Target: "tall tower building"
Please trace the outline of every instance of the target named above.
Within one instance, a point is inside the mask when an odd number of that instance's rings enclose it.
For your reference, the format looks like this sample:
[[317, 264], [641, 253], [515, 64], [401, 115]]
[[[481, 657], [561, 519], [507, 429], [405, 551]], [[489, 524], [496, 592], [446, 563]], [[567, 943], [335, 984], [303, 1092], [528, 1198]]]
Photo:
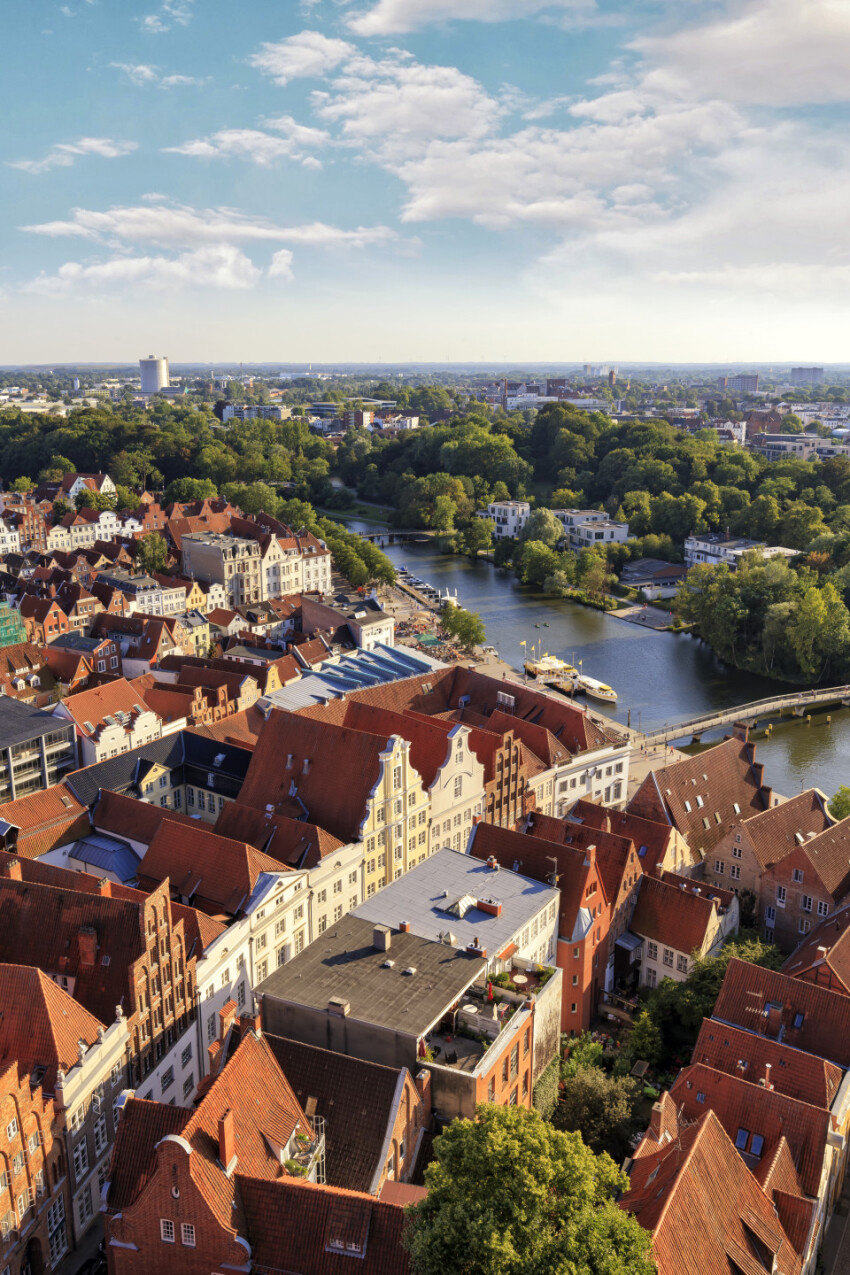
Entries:
[[164, 356], [158, 358], [152, 354], [139, 360], [142, 393], [155, 393], [170, 386], [168, 359]]

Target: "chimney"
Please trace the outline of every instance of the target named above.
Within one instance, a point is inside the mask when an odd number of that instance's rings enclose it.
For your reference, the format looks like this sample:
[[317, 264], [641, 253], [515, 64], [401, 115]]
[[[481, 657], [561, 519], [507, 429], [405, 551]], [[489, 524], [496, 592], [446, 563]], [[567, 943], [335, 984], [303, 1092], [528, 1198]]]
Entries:
[[748, 742], [749, 726], [746, 722], [735, 722], [733, 725], [733, 737], [741, 742], [746, 743]]
[[19, 859], [13, 858], [3, 863], [2, 872], [3, 877], [7, 879], [21, 881], [22, 879], [22, 871]]
[[656, 1103], [652, 1107], [649, 1132], [657, 1143], [661, 1143], [665, 1136], [674, 1137], [677, 1131], [676, 1108], [670, 1097], [668, 1092], [664, 1092]]
[[410, 922], [406, 920], [402, 920], [399, 925], [399, 929], [401, 933], [409, 933], [411, 929]]
[[826, 946], [818, 946], [817, 950], [817, 954], [820, 959], [825, 959], [828, 953], [828, 950]]
[[490, 855], [487, 860], [487, 867], [492, 870], [498, 871], [499, 867], [498, 860], [492, 855]]
[[771, 1076], [771, 1069], [772, 1065], [769, 1063], [765, 1063], [765, 1068], [764, 1087], [769, 1090], [773, 1090], [775, 1087], [771, 1082], [770, 1078]]
[[81, 965], [94, 966], [96, 962], [97, 938], [95, 929], [90, 926], [80, 926], [78, 933], [79, 960]]
[[239, 1017], [239, 1028], [240, 1040], [244, 1038], [248, 1033], [253, 1032], [257, 1035], [261, 1035], [261, 1015], [256, 1012], [253, 1013], [245, 1012]]
[[606, 813], [602, 821], [602, 830], [607, 833], [611, 833], [611, 821], [610, 816]]
[[389, 951], [391, 947], [391, 942], [392, 934], [389, 927], [378, 925], [373, 928], [373, 945], [376, 951]]
[[423, 1113], [424, 1123], [430, 1124], [430, 1118], [432, 1102], [431, 1072], [424, 1068], [415, 1075], [415, 1085], [425, 1109]]
[[340, 997], [331, 997], [328, 1002], [327, 1007], [327, 1013], [337, 1016], [344, 1017], [349, 1016], [350, 1010], [350, 1002]]
[[229, 1175], [235, 1165], [236, 1159], [235, 1132], [233, 1111], [229, 1108], [220, 1118], [218, 1122], [219, 1161]]
[[484, 898], [476, 900], [477, 908], [487, 914], [496, 917], [501, 916], [502, 910], [502, 903], [492, 898]]

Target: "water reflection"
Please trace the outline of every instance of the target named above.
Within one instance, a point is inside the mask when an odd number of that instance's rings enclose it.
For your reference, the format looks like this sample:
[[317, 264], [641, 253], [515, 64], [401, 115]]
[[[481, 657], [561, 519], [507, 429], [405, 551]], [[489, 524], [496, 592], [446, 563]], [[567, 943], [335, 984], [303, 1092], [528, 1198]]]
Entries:
[[[789, 690], [788, 686], [728, 668], [700, 641], [686, 634], [654, 633], [576, 604], [544, 597], [488, 563], [441, 555], [429, 545], [408, 544], [384, 547], [391, 559], [441, 590], [457, 591], [459, 602], [480, 613], [486, 624], [487, 640], [498, 649], [503, 659], [520, 668], [523, 652], [520, 642], [541, 643], [541, 651], [575, 662], [583, 658], [583, 672], [611, 684], [620, 696], [616, 706], [605, 705], [604, 711], [625, 723], [630, 712], [632, 725], [646, 729]], [[762, 727], [757, 729], [759, 759], [766, 762], [766, 780], [786, 796], [814, 784], [830, 794], [842, 783], [850, 783], [850, 711], [831, 710], [832, 723], [828, 726], [825, 713], [814, 714], [811, 725], [791, 719], [776, 725], [771, 740], [764, 739]], [[352, 530], [376, 530], [351, 520]]]

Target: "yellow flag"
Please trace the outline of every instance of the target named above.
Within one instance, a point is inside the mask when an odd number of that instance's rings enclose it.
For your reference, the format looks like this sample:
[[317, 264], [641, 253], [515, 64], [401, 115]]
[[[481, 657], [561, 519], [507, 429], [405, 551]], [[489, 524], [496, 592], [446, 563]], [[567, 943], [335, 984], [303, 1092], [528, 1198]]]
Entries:
[[526, 640], [522, 640], [519, 644], [523, 646], [525, 646], [527, 645], [527, 641]]

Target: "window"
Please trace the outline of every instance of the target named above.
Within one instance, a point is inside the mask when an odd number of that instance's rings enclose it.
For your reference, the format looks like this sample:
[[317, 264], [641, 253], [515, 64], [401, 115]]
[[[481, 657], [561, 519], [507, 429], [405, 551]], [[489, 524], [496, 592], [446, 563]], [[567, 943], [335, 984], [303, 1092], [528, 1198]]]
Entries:
[[771, 906], [767, 906], [765, 909], [765, 924], [771, 924], [775, 921], [776, 913], [775, 907]]
[[11, 1141], [18, 1136], [18, 1123], [16, 1118], [14, 1118], [6, 1125], [6, 1132], [7, 1140]]
[[192, 1057], [192, 1046], [191, 1042], [183, 1049], [181, 1056], [181, 1066], [184, 1067], [189, 1063]]
[[735, 1141], [736, 1148], [740, 1151], [746, 1150], [747, 1143], [749, 1139], [749, 1131], [742, 1127], [738, 1129]]
[[259, 962], [256, 968], [257, 981], [261, 982], [266, 979], [268, 970], [267, 966], [268, 964], [266, 960]]
[[195, 1229], [193, 1224], [182, 1223], [181, 1228], [181, 1238], [183, 1246], [195, 1247]]
[[776, 887], [776, 902], [779, 907], [784, 907], [786, 902], [787, 892], [786, 887], [780, 885]]
[[698, 1091], [696, 1095], [696, 1100], [698, 1103], [705, 1104], [705, 1096], [704, 1092]]
[[730, 866], [730, 877], [734, 880], [740, 880], [741, 874], [741, 869], [740, 865], [734, 864]]
[[80, 1227], [84, 1227], [91, 1217], [93, 1212], [90, 1188], [86, 1188], [81, 1194], [77, 1203], [77, 1208], [78, 1222]]
[[658, 944], [654, 942], [647, 942], [647, 958], [651, 960], [657, 960], [658, 956]]
[[245, 985], [243, 981], [240, 981], [237, 987], [237, 1004], [240, 1009], [245, 1006]]
[[55, 1265], [61, 1258], [67, 1250], [67, 1235], [64, 1220], [55, 1230], [49, 1234], [49, 1246], [51, 1262]]
[[286, 931], [286, 918], [282, 917], [275, 923], [275, 937], [277, 938]]
[[216, 1036], [216, 1017], [214, 1014], [209, 1016], [207, 1024], [207, 1038], [208, 1042], [214, 1041]]
[[753, 1134], [750, 1146], [750, 1154], [757, 1157], [761, 1156], [764, 1144], [764, 1137], [758, 1134]]
[[799, 869], [794, 869], [792, 873], [792, 878], [795, 883], [802, 883], [804, 879], [804, 874], [803, 870]]
[[101, 1115], [96, 1122], [94, 1128], [94, 1143], [96, 1156], [100, 1156], [107, 1144], [107, 1129], [105, 1115]]
[[725, 872], [725, 865], [724, 860], [716, 859], [714, 865], [716, 875], [723, 875]]
[[402, 769], [400, 765], [393, 768], [393, 790], [396, 791], [400, 790], [402, 786]]
[[739, 845], [732, 846], [732, 857], [739, 860], [742, 858], [742, 849]]
[[357, 884], [358, 874], [356, 870], [349, 873], [348, 881], [351, 886]]
[[328, 916], [324, 915], [319, 918], [317, 926], [317, 931], [320, 935], [325, 932], [327, 928], [327, 917]]
[[[317, 904], [324, 904], [327, 900], [327, 890], [323, 889], [317, 893]], [[373, 870], [374, 864], [373, 867], [369, 870]]]
[[463, 781], [462, 776], [457, 776], [454, 781], [454, 799], [456, 800], [462, 798], [462, 791]]
[[31, 1155], [35, 1153], [40, 1143], [40, 1136], [37, 1130], [29, 1135], [27, 1143], [28, 1149]]
[[811, 928], [811, 922], [805, 918], [800, 918], [798, 922], [798, 931], [800, 934], [805, 935], [809, 933]]
[[190, 1073], [184, 1080], [182, 1090], [184, 1101], [190, 1095], [194, 1086], [194, 1081], [193, 1077]]
[[256, 943], [256, 950], [261, 951], [266, 948], [267, 940], [267, 935], [264, 933], [257, 936]]
[[18, 1151], [13, 1158], [13, 1173], [15, 1177], [22, 1173], [25, 1166], [25, 1160], [23, 1151]]
[[339, 905], [334, 908], [334, 913], [333, 918], [335, 923], [341, 919], [343, 910], [341, 905]]
[[801, 907], [804, 912], [812, 912], [813, 900], [812, 896], [806, 895], [801, 895]]
[[673, 964], [673, 950], [665, 947], [663, 953], [663, 963], [664, 965], [672, 968]]
[[687, 974], [688, 970], [688, 957], [680, 953], [677, 957], [677, 964], [676, 966], [678, 971]]
[[333, 893], [336, 894], [341, 893], [343, 888], [343, 884], [341, 879], [334, 882], [333, 889]]
[[160, 1219], [160, 1228], [161, 1238], [163, 1242], [171, 1243], [175, 1243], [175, 1233], [173, 1220], [168, 1219]]
[[75, 1173], [77, 1177], [81, 1177], [87, 1171], [89, 1166], [88, 1151], [87, 1141], [83, 1140], [75, 1146], [73, 1153], [73, 1160]]
[[302, 903], [295, 908], [293, 912], [293, 917], [294, 921], [298, 921], [303, 919], [304, 913], [304, 904]]
[[[161, 1079], [161, 1088], [164, 1093], [174, 1082], [174, 1071], [173, 1067], [168, 1067], [163, 1073]], [[213, 1026], [214, 1030], [214, 1019], [211, 1019]]]
[[826, 917], [828, 914], [828, 903], [819, 901], [817, 907], [817, 912], [819, 917]]

